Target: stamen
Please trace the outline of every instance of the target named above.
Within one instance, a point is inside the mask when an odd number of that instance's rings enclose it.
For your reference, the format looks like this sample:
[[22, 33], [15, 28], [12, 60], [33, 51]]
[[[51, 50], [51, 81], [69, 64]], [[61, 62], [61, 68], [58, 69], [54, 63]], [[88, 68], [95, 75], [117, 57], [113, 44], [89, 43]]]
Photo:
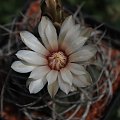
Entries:
[[67, 63], [67, 56], [63, 53], [65, 52], [60, 51], [59, 52], [55, 52], [51, 54], [48, 58], [48, 64], [50, 68], [56, 70], [60, 70], [60, 69], [65, 67]]

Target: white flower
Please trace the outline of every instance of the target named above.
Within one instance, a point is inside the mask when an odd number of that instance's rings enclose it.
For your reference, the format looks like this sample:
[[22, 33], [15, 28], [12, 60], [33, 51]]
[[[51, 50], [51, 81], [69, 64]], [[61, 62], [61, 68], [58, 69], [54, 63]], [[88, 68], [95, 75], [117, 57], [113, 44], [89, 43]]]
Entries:
[[85, 69], [83, 65], [83, 64], [87, 62], [92, 58], [94, 57], [97, 51], [95, 46], [93, 45], [85, 45], [86, 42], [88, 38], [84, 36], [81, 35], [81, 28], [79, 24], [75, 24], [74, 20], [72, 16], [67, 17], [63, 23], [58, 37], [56, 31], [56, 30], [52, 23], [47, 17], [43, 16], [38, 28], [39, 33], [43, 43], [42, 45], [40, 42], [34, 35], [27, 31], [24, 31], [20, 33], [21, 38], [24, 43], [27, 47], [31, 49], [32, 50], [22, 50], [18, 51], [16, 55], [20, 60], [21, 61], [16, 61], [11, 65], [12, 69], [20, 73], [26, 73], [31, 72], [27, 82], [28, 86], [29, 84], [29, 89], [30, 93], [36, 93], [40, 91], [45, 85], [48, 81], [48, 91], [52, 98], [53, 97], [55, 96], [59, 88], [64, 92], [67, 94], [71, 91], [73, 90], [74, 86], [79, 87], [85, 87], [91, 84], [92, 82], [91, 78], [89, 74]]

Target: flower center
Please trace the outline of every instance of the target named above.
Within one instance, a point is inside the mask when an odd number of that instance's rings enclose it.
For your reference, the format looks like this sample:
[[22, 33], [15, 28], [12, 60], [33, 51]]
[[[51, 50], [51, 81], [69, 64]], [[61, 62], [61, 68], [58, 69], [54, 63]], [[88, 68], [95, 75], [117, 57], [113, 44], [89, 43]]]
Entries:
[[60, 51], [59, 52], [55, 52], [51, 54], [48, 58], [48, 64], [50, 68], [56, 70], [60, 70], [60, 69], [65, 67], [67, 63], [67, 57], [64, 52]]

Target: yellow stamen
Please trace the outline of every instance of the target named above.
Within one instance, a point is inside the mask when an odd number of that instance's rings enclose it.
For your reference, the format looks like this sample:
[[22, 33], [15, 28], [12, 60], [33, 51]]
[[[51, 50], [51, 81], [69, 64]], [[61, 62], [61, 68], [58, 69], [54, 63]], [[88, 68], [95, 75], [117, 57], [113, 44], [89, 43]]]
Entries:
[[67, 58], [65, 54], [61, 51], [57, 52], [56, 52], [52, 54], [52, 55], [48, 57], [48, 63], [50, 67], [51, 68], [56, 70], [60, 70], [60, 69], [65, 67], [67, 62]]

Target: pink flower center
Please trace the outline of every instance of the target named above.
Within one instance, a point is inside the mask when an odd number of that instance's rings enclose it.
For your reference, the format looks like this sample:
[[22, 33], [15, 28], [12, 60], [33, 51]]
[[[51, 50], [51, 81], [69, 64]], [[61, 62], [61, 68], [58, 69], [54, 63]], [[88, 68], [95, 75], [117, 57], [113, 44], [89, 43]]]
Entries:
[[56, 70], [60, 70], [60, 69], [65, 67], [67, 63], [67, 57], [64, 52], [60, 51], [56, 52], [53, 52], [48, 58], [48, 64], [50, 68]]

